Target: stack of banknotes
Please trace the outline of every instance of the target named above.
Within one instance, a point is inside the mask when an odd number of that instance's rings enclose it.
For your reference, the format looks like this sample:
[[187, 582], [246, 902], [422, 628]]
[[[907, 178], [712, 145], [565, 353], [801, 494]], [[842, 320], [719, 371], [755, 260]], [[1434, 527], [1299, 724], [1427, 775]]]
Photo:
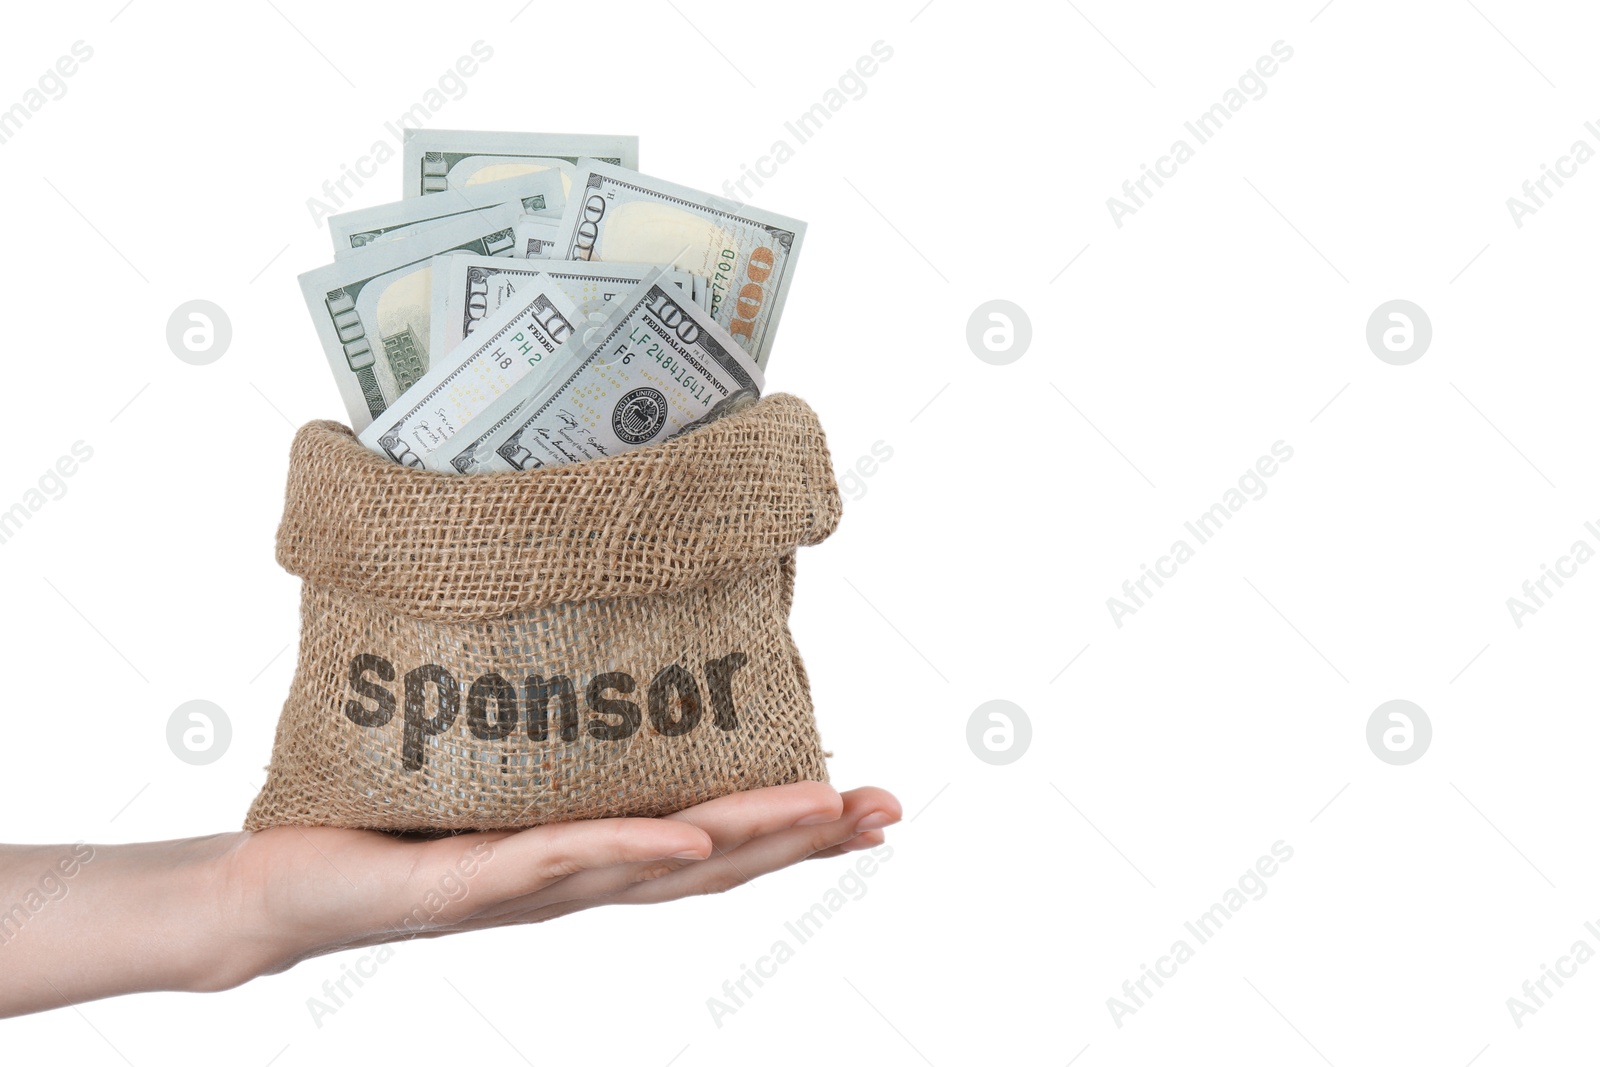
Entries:
[[525, 470], [594, 458], [660, 442], [754, 400], [764, 387], [763, 376], [806, 227], [804, 223], [639, 173], [636, 136], [407, 130], [403, 154], [405, 200], [330, 217], [335, 262], [299, 277], [308, 307], [359, 440], [369, 448], [410, 467], [448, 473]]

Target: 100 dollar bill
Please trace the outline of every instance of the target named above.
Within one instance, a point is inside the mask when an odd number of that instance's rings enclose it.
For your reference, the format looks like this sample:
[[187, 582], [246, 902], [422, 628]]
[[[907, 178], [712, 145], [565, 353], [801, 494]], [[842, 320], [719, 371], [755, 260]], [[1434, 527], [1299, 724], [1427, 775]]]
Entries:
[[507, 204], [433, 226], [412, 237], [355, 250], [332, 264], [301, 275], [298, 280], [355, 431], [362, 430], [428, 371], [429, 361], [432, 256], [459, 252], [480, 255], [509, 255], [514, 245], [513, 226], [520, 214], [519, 206]]
[[526, 376], [546, 365], [577, 328], [575, 307], [552, 278], [531, 279], [517, 305], [507, 305], [486, 320], [480, 334], [448, 352], [381, 417], [358, 435], [361, 443], [408, 467], [423, 468], [425, 456], [444, 445], [476, 416]]
[[600, 457], [663, 441], [759, 395], [765, 384], [760, 370], [727, 333], [683, 291], [655, 273], [627, 296], [598, 334], [567, 347], [567, 355], [537, 380], [526, 376], [452, 439], [451, 444], [424, 457], [428, 470], [462, 472], [529, 470]]
[[[546, 260], [534, 262], [502, 257], [453, 256], [436, 263], [433, 274], [430, 349], [437, 352], [448, 351], [476, 331], [507, 303], [525, 303], [530, 287], [551, 279], [574, 304], [579, 325], [598, 325], [612, 312], [616, 300], [636, 287], [658, 267], [641, 264], [606, 264]], [[683, 288], [690, 277], [685, 271], [669, 270], [666, 279]]]
[[638, 165], [638, 136], [406, 129], [403, 142], [404, 196], [411, 198], [553, 168], [567, 173], [569, 182], [579, 158], [592, 157], [635, 170]]
[[330, 216], [328, 221], [336, 258], [378, 242], [412, 235], [417, 228], [448, 218], [507, 203], [517, 203], [523, 216], [549, 216], [546, 227], [554, 228], [564, 207], [565, 197], [559, 171], [550, 170], [454, 189], [444, 196], [408, 199]]
[[710, 281], [712, 316], [760, 366], [765, 368], [806, 228], [802, 222], [591, 159], [580, 168], [562, 216], [556, 247], [556, 258], [590, 261], [671, 264]]

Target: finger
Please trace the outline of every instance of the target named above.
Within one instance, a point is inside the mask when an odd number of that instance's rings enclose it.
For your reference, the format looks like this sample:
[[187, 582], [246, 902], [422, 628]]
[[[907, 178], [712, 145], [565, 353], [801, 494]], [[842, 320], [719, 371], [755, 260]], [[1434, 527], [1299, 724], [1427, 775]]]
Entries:
[[[734, 794], [703, 803], [665, 817], [672, 821], [694, 824], [707, 832], [718, 850], [726, 853], [754, 838], [796, 826], [824, 825], [839, 821], [844, 803], [837, 791], [823, 783], [803, 782]], [[635, 884], [661, 877], [698, 860], [670, 858], [584, 871], [537, 890], [526, 899], [510, 899], [482, 913], [482, 918], [493, 919], [570, 900], [594, 900], [612, 895]]]
[[[853, 821], [869, 823], [858, 827], [858, 830], [880, 829], [899, 822], [903, 816], [902, 807], [897, 797], [886, 789], [869, 786], [851, 790], [842, 795], [849, 810], [840, 814], [841, 821], [850, 820], [852, 811], [864, 812], [863, 816]], [[873, 818], [874, 813], [880, 817]]]
[[668, 858], [585, 870], [553, 882], [529, 894], [509, 898], [474, 913], [470, 918], [474, 924], [491, 925], [516, 921], [516, 917], [532, 911], [570, 901], [576, 902], [578, 908], [594, 907], [609, 902], [608, 898], [630, 886], [665, 875], [703, 859]]
[[872, 848], [884, 843], [885, 837], [884, 832], [880, 830], [858, 832], [851, 839], [813, 854], [806, 859], [811, 860], [827, 859]]
[[797, 825], [818, 825], [840, 819], [844, 802], [837, 791], [825, 783], [806, 781], [786, 785], [743, 791], [702, 803], [667, 816], [669, 820], [687, 822], [705, 831], [719, 849], [726, 851], [756, 837]]
[[705, 832], [693, 825], [664, 819], [626, 818], [581, 821], [546, 825], [515, 833], [492, 844], [468, 886], [465, 902], [472, 906], [454, 910], [456, 915], [440, 915], [447, 923], [463, 913], [476, 913], [510, 899], [527, 896], [557, 881], [583, 871], [676, 858], [685, 860], [708, 855], [714, 846]]
[[720, 893], [850, 840], [858, 831], [878, 829], [889, 822], [898, 821], [900, 810], [898, 801], [884, 790], [866, 787], [843, 794], [844, 807], [840, 818], [830, 823], [792, 828], [763, 835], [731, 850], [721, 850], [706, 861], [621, 890], [609, 900], [613, 903], [652, 903], [698, 894]]
[[[698, 894], [719, 893], [796, 863], [883, 844], [883, 830], [865, 830], [859, 834], [838, 829], [800, 829], [771, 834], [727, 854], [720, 854], [698, 864], [711, 872], [709, 877], [682, 875], [669, 879], [670, 872], [657, 873], [651, 881], [635, 880], [605, 896], [580, 899], [542, 899], [542, 893], [521, 901], [509, 901], [500, 920], [509, 923], [539, 923], [603, 904], [656, 904]], [[848, 833], [848, 838], [831, 846], [841, 833]], [[532, 905], [531, 910], [522, 909], [525, 904]]]

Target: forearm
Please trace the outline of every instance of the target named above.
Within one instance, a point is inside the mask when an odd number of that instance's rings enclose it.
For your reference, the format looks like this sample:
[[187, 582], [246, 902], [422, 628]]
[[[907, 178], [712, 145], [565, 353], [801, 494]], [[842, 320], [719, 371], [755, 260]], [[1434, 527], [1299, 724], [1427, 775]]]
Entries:
[[193, 991], [231, 987], [251, 977], [251, 961], [236, 959], [228, 947], [238, 919], [217, 889], [221, 862], [233, 845], [236, 834], [202, 838], [111, 846], [72, 845], [0, 846], [0, 1018], [130, 992], [164, 990]]

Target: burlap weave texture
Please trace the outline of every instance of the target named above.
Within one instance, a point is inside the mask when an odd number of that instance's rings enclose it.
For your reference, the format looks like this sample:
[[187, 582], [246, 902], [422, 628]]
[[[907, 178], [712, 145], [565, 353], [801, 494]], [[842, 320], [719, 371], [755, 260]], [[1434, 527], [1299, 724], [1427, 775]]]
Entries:
[[804, 668], [788, 629], [797, 547], [824, 540], [840, 521], [840, 499], [820, 423], [804, 401], [780, 393], [673, 441], [594, 461], [534, 471], [462, 476], [411, 470], [367, 451], [337, 422], [309, 422], [295, 437], [277, 553], [280, 564], [303, 580], [299, 659], [278, 727], [267, 779], [245, 819], [247, 830], [289, 824], [416, 830], [510, 829], [562, 820], [666, 813], [734, 791], [801, 780], [828, 780]]

